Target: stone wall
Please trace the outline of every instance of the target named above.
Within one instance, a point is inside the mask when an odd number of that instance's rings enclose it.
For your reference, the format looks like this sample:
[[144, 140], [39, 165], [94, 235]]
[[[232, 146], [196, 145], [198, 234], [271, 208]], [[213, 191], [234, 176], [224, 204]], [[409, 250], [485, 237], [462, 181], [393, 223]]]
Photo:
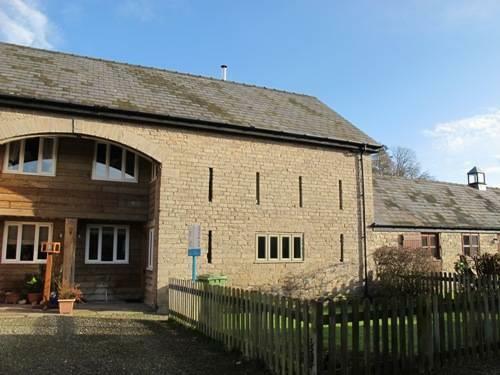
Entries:
[[[199, 260], [199, 273], [222, 273], [228, 276], [232, 285], [244, 287], [258, 287], [285, 285], [292, 275], [309, 275], [310, 281], [320, 285], [326, 273], [331, 281], [325, 288], [357, 284], [363, 276], [363, 259], [361, 235], [362, 226], [361, 215], [359, 154], [330, 148], [203, 132], [138, 124], [105, 122], [16, 111], [0, 111], [0, 143], [28, 135], [75, 133], [122, 143], [156, 160], [162, 166], [158, 207], [157, 266], [157, 302], [160, 307], [166, 306], [168, 278], [172, 277], [189, 278], [191, 273], [191, 262], [187, 255], [187, 230], [189, 224], [198, 223], [202, 225], [202, 256]], [[256, 235], [258, 233], [303, 233], [304, 262], [284, 263], [256, 263]], [[373, 223], [371, 161], [368, 155], [364, 162], [366, 198], [366, 224]], [[212, 264], [208, 263], [206, 255], [208, 230], [213, 234]], [[213, 202], [208, 201], [209, 168], [213, 168]], [[260, 204], [256, 204], [256, 172], [260, 173]], [[340, 263], [340, 234], [344, 235], [344, 261]], [[302, 179], [303, 208], [299, 206], [299, 175]], [[339, 206], [339, 180], [342, 180], [343, 210]], [[326, 272], [338, 267], [342, 272]]]
[[[460, 254], [462, 254], [462, 232], [441, 232], [439, 235], [439, 239], [441, 254], [442, 271], [447, 272], [454, 272], [454, 264]], [[374, 249], [385, 246], [399, 246], [400, 242], [399, 240], [400, 236], [410, 233], [419, 233], [417, 232], [400, 232], [382, 231], [380, 228], [375, 231], [372, 231], [372, 246]], [[480, 245], [479, 243], [480, 253], [497, 253], [499, 250], [499, 246], [497, 241], [494, 240], [499, 236], [495, 233], [480, 232], [479, 237]]]

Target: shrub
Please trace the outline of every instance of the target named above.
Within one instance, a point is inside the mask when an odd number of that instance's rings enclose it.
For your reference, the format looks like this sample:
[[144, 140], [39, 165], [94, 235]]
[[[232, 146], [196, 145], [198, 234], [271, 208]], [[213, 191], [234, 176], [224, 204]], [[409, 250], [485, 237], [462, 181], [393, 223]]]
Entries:
[[493, 275], [500, 275], [500, 254], [490, 254], [487, 253], [473, 257], [474, 265], [475, 270], [478, 277], [488, 276]]
[[422, 279], [432, 272], [436, 271], [436, 263], [429, 252], [423, 249], [410, 249], [394, 247], [382, 247], [374, 251], [374, 258], [378, 280], [378, 287], [377, 292], [384, 295], [407, 294], [415, 295], [419, 291], [418, 287]]
[[459, 259], [455, 262], [454, 267], [456, 273], [461, 276], [474, 276], [474, 270], [469, 261], [471, 258], [464, 255], [459, 255]]
[[58, 299], [75, 299], [77, 303], [78, 302], [82, 301], [83, 295], [79, 287], [79, 285], [77, 285], [73, 287], [64, 286], [60, 286], [58, 289]]

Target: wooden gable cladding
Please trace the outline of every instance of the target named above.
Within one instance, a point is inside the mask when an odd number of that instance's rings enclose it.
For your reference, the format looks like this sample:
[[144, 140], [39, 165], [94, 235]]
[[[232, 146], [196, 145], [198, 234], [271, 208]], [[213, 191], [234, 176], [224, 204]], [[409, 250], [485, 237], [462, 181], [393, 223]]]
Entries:
[[[75, 138], [60, 138], [58, 144], [56, 176], [52, 177], [4, 173], [0, 173], [0, 215], [17, 216], [29, 216], [59, 218], [73, 217], [95, 219], [116, 219], [138, 221], [147, 221], [149, 211], [149, 183], [151, 163], [145, 159], [139, 158], [139, 183], [91, 180], [95, 141], [89, 139]], [[5, 145], [0, 150], [1, 159], [4, 157]], [[3, 159], [0, 164], [3, 168]]]

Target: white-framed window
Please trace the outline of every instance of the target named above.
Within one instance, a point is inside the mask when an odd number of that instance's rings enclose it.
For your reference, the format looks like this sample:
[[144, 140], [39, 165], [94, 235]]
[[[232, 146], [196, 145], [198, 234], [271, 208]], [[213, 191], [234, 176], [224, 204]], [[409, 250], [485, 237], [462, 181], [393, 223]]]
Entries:
[[129, 245], [130, 231], [129, 226], [125, 225], [101, 224], [87, 224], [85, 254], [85, 264], [128, 264], [129, 260]]
[[147, 270], [152, 271], [153, 269], [154, 249], [154, 228], [150, 228], [148, 232], [148, 243], [147, 264]]
[[6, 221], [4, 225], [2, 252], [2, 263], [46, 263], [46, 253], [41, 252], [42, 242], [52, 241], [52, 237], [53, 227], [52, 223], [32, 222], [12, 222]]
[[6, 150], [4, 160], [4, 166], [3, 171], [7, 173], [35, 175], [48, 176], [55, 176], [56, 167], [57, 143], [57, 139], [48, 137], [34, 137], [11, 142], [6, 145]]
[[137, 153], [123, 147], [108, 143], [96, 142], [94, 156], [92, 171], [92, 179], [97, 180], [119, 181], [132, 182], [138, 182], [138, 157]]
[[258, 233], [256, 236], [256, 262], [300, 262], [304, 260], [303, 243], [303, 234], [297, 233]]

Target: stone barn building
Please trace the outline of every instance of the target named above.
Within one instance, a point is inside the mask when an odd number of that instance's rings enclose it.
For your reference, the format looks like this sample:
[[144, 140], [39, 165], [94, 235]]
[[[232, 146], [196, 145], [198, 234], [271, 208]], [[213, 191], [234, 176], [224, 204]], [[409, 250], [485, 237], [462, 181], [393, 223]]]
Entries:
[[278, 284], [288, 277], [335, 267], [337, 272], [328, 275], [341, 282], [362, 281], [373, 216], [373, 203], [370, 155], [381, 146], [341, 116], [314, 97], [233, 82], [0, 43], [0, 237], [0, 291], [18, 289], [26, 272], [36, 272], [45, 262], [45, 254], [40, 251], [42, 242], [61, 242], [62, 280], [80, 285], [87, 298], [93, 300], [139, 300], [153, 306], [166, 307], [169, 277], [190, 278], [191, 266], [187, 253], [189, 224], [200, 223], [202, 230], [202, 255], [199, 260], [199, 273], [224, 273], [232, 284], [245, 287]]

